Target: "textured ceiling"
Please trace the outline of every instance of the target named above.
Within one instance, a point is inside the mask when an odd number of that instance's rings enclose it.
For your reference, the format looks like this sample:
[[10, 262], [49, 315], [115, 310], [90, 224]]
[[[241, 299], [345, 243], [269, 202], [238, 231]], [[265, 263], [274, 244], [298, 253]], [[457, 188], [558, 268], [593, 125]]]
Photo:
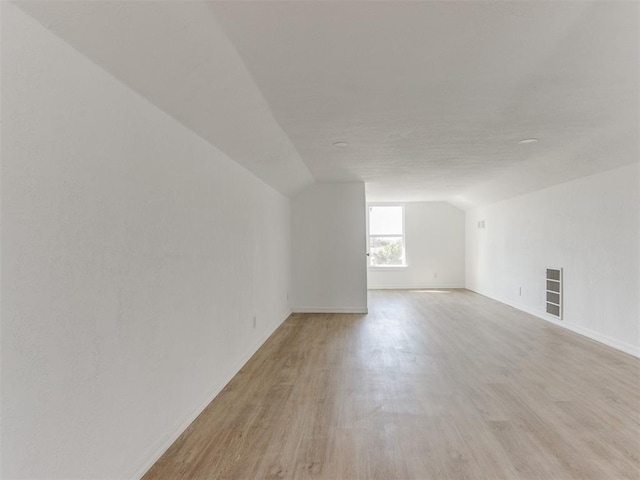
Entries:
[[[314, 178], [319, 182], [365, 180], [370, 201], [445, 200], [464, 208], [499, 200], [639, 160], [639, 51], [638, 4], [634, 2], [319, 2], [105, 2], [22, 2], [20, 7], [147, 98], [284, 193], [293, 194]], [[520, 145], [519, 139], [538, 137], [539, 143]], [[334, 142], [348, 142], [346, 149], [332, 146]]]
[[[638, 4], [632, 3], [540, 2], [386, 2], [212, 3], [216, 16], [241, 55], [275, 116], [318, 181], [365, 180], [369, 197], [374, 200], [448, 200], [463, 206], [496, 200], [638, 160]], [[538, 143], [521, 145], [516, 142], [529, 136], [541, 139]], [[351, 145], [340, 150], [331, 145], [340, 140]]]

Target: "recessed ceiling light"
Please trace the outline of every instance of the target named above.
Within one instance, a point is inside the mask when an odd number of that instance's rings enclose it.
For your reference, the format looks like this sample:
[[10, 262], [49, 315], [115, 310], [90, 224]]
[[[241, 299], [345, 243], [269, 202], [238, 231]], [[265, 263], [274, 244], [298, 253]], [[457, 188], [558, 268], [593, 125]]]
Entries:
[[333, 146], [337, 148], [345, 148], [349, 146], [349, 143], [345, 142], [337, 142], [333, 143]]
[[539, 141], [539, 139], [535, 138], [528, 138], [518, 141], [519, 144], [528, 144], [535, 143]]

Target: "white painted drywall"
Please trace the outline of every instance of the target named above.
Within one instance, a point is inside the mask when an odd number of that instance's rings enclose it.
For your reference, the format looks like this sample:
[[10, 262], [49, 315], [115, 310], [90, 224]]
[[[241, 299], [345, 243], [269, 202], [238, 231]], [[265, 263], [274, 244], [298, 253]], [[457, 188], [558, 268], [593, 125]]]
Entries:
[[[640, 210], [639, 185], [640, 175], [638, 163], [552, 187], [492, 205], [468, 211], [466, 215], [466, 280], [468, 288], [547, 319], [552, 318], [544, 313], [545, 289], [544, 276], [546, 266], [562, 267], [564, 271], [564, 318], [561, 325], [636, 355], [640, 355], [640, 316], [639, 305], [640, 245], [639, 222]], [[485, 229], [478, 228], [477, 223], [485, 220]]]
[[70, 47], [8, 2], [3, 2], [2, 73], [2, 392], [2, 478], [91, 479], [133, 478], [140, 475], [211, 399], [289, 312], [287, 297], [290, 281], [290, 201]]
[[312, 184], [292, 200], [292, 272], [293, 310], [303, 312], [365, 312], [367, 307], [366, 265], [365, 194], [363, 183]]
[[464, 288], [465, 280], [465, 215], [463, 211], [445, 202], [405, 202], [405, 239], [407, 267], [368, 267], [368, 287], [373, 289], [380, 288]]
[[312, 176], [289, 137], [282, 129], [239, 55], [212, 13], [211, 2], [193, 1], [93, 1], [78, 0], [62, 1], [36, 0], [17, 2], [19, 8], [165, 112], [211, 143], [285, 195], [291, 195], [313, 182]]

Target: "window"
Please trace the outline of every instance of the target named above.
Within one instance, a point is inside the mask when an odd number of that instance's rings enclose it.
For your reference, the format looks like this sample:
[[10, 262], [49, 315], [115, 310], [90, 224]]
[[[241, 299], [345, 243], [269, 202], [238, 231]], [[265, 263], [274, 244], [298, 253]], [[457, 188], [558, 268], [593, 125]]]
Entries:
[[379, 206], [369, 206], [368, 211], [369, 239], [369, 265], [375, 267], [402, 266], [406, 265], [404, 230], [404, 210], [402, 205], [381, 205]]

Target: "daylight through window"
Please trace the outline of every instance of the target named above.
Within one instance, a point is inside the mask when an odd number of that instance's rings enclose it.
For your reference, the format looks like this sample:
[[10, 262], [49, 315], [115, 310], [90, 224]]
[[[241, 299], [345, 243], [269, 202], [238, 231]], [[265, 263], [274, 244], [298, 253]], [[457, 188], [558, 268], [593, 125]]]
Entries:
[[370, 266], [401, 266], [405, 265], [404, 218], [403, 211], [403, 205], [369, 206], [369, 262]]

